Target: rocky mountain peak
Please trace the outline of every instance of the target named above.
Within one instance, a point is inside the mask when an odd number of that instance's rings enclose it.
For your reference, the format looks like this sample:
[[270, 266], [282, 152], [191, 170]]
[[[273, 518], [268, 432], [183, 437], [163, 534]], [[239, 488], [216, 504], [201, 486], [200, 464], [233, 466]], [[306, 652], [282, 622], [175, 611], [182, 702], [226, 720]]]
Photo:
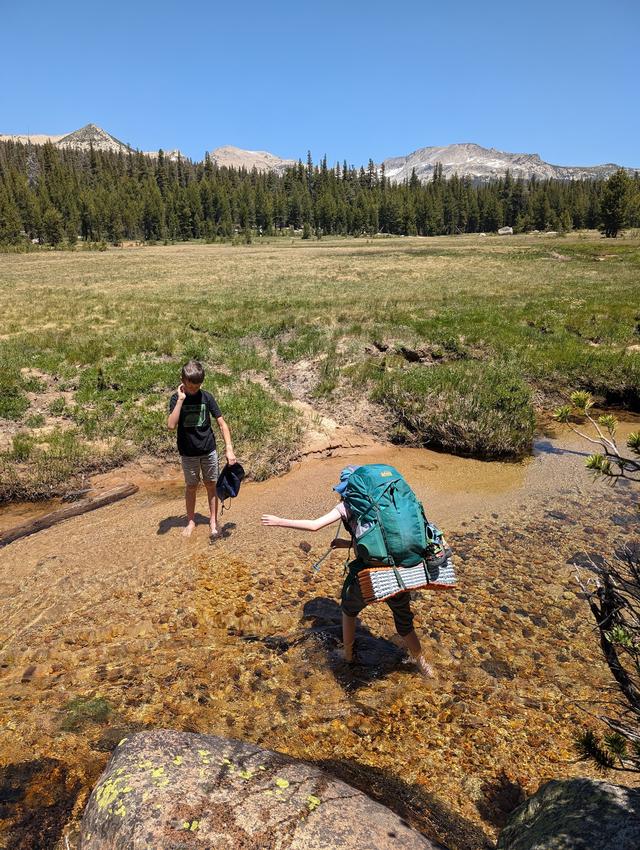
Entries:
[[244, 168], [248, 170], [255, 168], [259, 171], [272, 171], [280, 172], [297, 163], [293, 160], [284, 159], [266, 151], [258, 151], [244, 150], [234, 146], [226, 145], [217, 148], [209, 153], [212, 162], [222, 167]]
[[63, 137], [56, 143], [58, 147], [72, 147], [87, 150], [92, 147], [96, 150], [100, 150], [116, 152], [129, 152], [131, 148], [93, 123], [89, 123], [83, 127]]
[[514, 179], [584, 179], [609, 177], [619, 166], [612, 164], [589, 166], [558, 166], [547, 163], [536, 153], [511, 153], [492, 148], [486, 148], [474, 143], [466, 142], [437, 147], [433, 146], [419, 149], [408, 155], [386, 159], [383, 163], [387, 177], [395, 183], [410, 179], [413, 170], [421, 181], [427, 181], [432, 178], [436, 165], [441, 165], [443, 177], [448, 178], [454, 175], [467, 176], [476, 181], [486, 181], [504, 176], [508, 170]]

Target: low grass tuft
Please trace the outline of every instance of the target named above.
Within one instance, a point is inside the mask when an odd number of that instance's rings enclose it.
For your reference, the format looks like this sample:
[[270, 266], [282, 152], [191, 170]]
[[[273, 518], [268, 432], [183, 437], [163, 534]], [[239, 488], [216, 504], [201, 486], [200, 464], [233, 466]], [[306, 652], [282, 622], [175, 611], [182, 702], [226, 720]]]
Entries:
[[70, 700], [63, 706], [60, 727], [63, 731], [79, 731], [87, 722], [104, 723], [112, 712], [112, 705], [103, 697], [95, 696], [93, 697], [78, 697]]
[[34, 442], [33, 438], [28, 434], [24, 432], [19, 432], [12, 437], [12, 448], [10, 454], [10, 458], [18, 462], [24, 462], [28, 460], [33, 450]]
[[457, 362], [432, 368], [416, 367], [386, 375], [374, 394], [374, 398], [389, 410], [420, 445], [429, 446], [485, 458], [509, 457], [522, 455], [530, 449], [534, 432], [535, 420], [530, 389], [512, 369], [473, 362]]

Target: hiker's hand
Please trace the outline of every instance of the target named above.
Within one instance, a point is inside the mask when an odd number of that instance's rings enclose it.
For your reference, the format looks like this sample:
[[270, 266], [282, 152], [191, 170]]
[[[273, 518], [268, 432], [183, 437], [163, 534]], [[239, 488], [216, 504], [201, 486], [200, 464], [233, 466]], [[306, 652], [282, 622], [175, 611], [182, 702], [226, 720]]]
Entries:
[[180, 384], [177, 390], [178, 400], [183, 402], [186, 397], [186, 392], [185, 388], [183, 384]]
[[266, 526], [278, 526], [280, 523], [280, 518], [276, 516], [272, 515], [262, 515], [261, 519], [261, 523]]
[[236, 455], [235, 454], [233, 450], [226, 450], [226, 460], [229, 465], [234, 465], [237, 461]]

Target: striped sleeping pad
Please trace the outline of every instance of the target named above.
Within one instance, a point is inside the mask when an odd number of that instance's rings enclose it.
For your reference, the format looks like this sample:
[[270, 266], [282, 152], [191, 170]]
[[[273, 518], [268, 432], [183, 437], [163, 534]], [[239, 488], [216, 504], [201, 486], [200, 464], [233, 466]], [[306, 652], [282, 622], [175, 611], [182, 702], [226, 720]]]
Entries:
[[431, 557], [413, 567], [392, 567], [386, 566], [366, 568], [357, 572], [357, 578], [365, 603], [369, 604], [383, 600], [408, 590], [416, 590], [422, 588], [444, 589], [456, 587], [456, 578], [452, 561], [452, 551], [447, 547], [439, 557]]

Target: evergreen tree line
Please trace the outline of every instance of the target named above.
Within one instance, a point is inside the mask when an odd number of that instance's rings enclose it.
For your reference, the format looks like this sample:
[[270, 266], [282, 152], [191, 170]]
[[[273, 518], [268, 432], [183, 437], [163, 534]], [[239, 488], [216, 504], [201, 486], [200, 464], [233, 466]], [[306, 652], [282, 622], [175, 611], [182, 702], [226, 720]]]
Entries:
[[2, 142], [0, 146], [0, 244], [18, 244], [36, 240], [49, 245], [74, 244], [78, 241], [119, 243], [122, 239], [146, 241], [230, 238], [241, 232], [251, 239], [251, 233], [270, 235], [292, 230], [302, 231], [303, 236], [376, 234], [437, 235], [495, 231], [502, 226], [512, 226], [516, 232], [600, 227], [608, 236], [615, 236], [623, 226], [640, 227], [640, 178], [621, 171], [608, 180], [548, 181], [514, 179], [509, 175], [480, 185], [465, 177], [444, 178], [439, 165], [428, 182], [422, 184], [414, 173], [405, 183], [392, 183], [370, 159], [367, 169], [350, 167], [346, 162], [329, 167], [325, 158], [315, 165], [309, 153], [306, 164], [300, 162], [280, 174], [219, 167], [207, 156], [199, 164], [186, 159], [168, 160], [161, 150], [156, 158], [137, 152], [117, 153]]

